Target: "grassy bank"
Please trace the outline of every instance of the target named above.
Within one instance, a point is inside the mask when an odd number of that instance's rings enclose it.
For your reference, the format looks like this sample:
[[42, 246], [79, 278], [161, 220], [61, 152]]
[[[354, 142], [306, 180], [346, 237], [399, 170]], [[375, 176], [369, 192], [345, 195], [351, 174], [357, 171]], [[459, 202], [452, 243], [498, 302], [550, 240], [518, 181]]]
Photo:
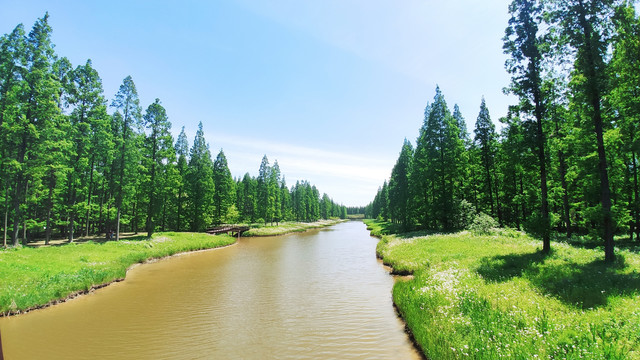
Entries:
[[330, 220], [322, 220], [310, 223], [298, 222], [283, 222], [278, 225], [256, 227], [242, 234], [245, 236], [271, 236], [282, 235], [297, 232], [303, 232], [308, 230], [326, 227], [334, 225], [348, 220], [334, 219]]
[[[575, 248], [565, 244], [554, 243], [552, 253], [547, 256], [540, 253], [541, 242], [516, 231], [502, 230], [490, 236], [475, 236], [467, 232], [446, 235], [412, 236], [403, 234], [383, 236], [378, 246], [379, 255], [398, 271], [414, 273], [414, 279], [404, 282], [397, 282], [393, 290], [393, 299], [418, 344], [430, 359], [456, 359], [460, 358], [493, 359], [504, 357], [519, 359], [546, 358], [561, 359], [640, 359], [640, 255], [625, 251], [618, 251], [619, 257], [614, 267], [604, 266], [602, 251]], [[385, 231], [387, 224], [367, 221], [373, 231]]]
[[86, 292], [92, 289], [124, 278], [128, 268], [134, 264], [185, 252], [219, 247], [231, 244], [236, 240], [226, 235], [213, 236], [199, 233], [179, 233], [167, 232], [155, 234], [150, 240], [145, 236], [131, 238], [117, 242], [113, 241], [101, 243], [90, 242], [79, 244], [68, 244], [59, 246], [32, 248], [24, 247], [0, 251], [0, 313], [6, 315], [44, 306], [55, 301], [63, 300], [76, 294]]

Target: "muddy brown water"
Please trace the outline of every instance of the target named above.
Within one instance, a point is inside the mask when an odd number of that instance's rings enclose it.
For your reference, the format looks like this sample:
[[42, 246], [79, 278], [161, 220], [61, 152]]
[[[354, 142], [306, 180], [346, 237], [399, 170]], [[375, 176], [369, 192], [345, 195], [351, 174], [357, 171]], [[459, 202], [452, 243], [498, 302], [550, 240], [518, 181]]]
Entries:
[[0, 319], [0, 325], [5, 359], [319, 359], [415, 359], [419, 358], [392, 306], [391, 291], [394, 280], [375, 258], [376, 239], [369, 236], [362, 222], [348, 222], [326, 229], [293, 235], [261, 238], [243, 238], [235, 245], [226, 248], [182, 255], [132, 269], [125, 280], [63, 304], [17, 316]]

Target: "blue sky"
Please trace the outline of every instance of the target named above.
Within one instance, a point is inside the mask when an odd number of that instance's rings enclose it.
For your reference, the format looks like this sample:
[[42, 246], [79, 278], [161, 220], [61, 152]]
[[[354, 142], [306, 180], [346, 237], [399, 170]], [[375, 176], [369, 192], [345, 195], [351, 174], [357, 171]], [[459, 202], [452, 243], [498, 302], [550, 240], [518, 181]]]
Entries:
[[48, 10], [58, 55], [68, 57], [75, 67], [90, 58], [102, 77], [106, 97], [111, 100], [125, 76], [131, 75], [137, 87], [143, 110], [158, 97], [166, 109], [173, 126], [174, 136], [184, 126], [191, 142], [201, 120], [213, 157], [223, 148], [233, 175], [240, 178], [246, 171], [256, 176], [263, 154], [273, 163], [277, 159], [289, 186], [297, 180], [308, 180], [336, 201], [348, 205], [365, 205], [372, 200], [377, 189], [389, 176], [405, 137], [415, 143], [423, 118], [424, 107], [434, 96], [436, 84], [440, 86], [450, 107], [457, 102], [472, 132], [482, 96], [486, 99], [493, 121], [504, 115], [513, 99], [502, 94], [502, 88], [508, 84], [501, 39], [508, 21], [507, 0], [480, 1], [476, 0], [329, 0], [105, 1], [0, 1], [0, 34], [8, 33], [20, 22], [28, 30]]

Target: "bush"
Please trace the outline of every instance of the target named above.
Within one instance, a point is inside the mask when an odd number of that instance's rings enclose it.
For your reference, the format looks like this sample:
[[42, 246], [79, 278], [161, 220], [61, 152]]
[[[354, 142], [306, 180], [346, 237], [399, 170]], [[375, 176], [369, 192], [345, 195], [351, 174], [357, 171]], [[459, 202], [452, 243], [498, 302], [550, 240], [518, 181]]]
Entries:
[[460, 200], [456, 199], [454, 203], [453, 211], [452, 216], [452, 226], [454, 230], [461, 230], [469, 228], [473, 222], [477, 215], [475, 207], [470, 203], [465, 200]]
[[469, 228], [470, 231], [477, 235], [487, 235], [491, 234], [493, 228], [498, 227], [498, 222], [490, 216], [484, 213], [480, 212], [475, 217], [472, 223]]

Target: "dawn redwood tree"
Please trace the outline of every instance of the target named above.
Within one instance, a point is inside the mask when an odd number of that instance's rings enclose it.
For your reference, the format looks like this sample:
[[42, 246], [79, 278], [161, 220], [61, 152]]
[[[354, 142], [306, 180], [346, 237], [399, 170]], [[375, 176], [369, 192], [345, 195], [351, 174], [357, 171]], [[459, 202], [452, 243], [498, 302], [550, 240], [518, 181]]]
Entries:
[[272, 190], [270, 184], [270, 177], [271, 169], [267, 156], [264, 155], [261, 162], [257, 179], [257, 204], [258, 216], [263, 219], [265, 224], [273, 219], [273, 207]]
[[170, 133], [171, 124], [164, 108], [161, 104], [159, 99], [155, 99], [155, 101], [148, 107], [144, 116], [144, 125], [149, 130], [149, 134], [146, 140], [146, 144], [149, 156], [148, 177], [148, 204], [146, 226], [147, 236], [151, 237], [155, 230], [157, 212], [160, 207], [157, 202], [157, 198], [163, 195], [161, 189], [160, 182], [157, 175], [158, 170], [162, 170], [169, 156], [168, 152], [173, 150], [172, 147], [173, 139]]
[[531, 0], [513, 0], [509, 7], [509, 11], [511, 15], [508, 26], [505, 31], [503, 51], [511, 57], [506, 63], [507, 70], [512, 76], [512, 82], [508, 90], [520, 98], [520, 108], [528, 113], [533, 113], [536, 121], [536, 141], [539, 167], [542, 223], [543, 253], [550, 253], [550, 223], [548, 193], [545, 147], [546, 140], [543, 123], [546, 119], [545, 98], [542, 85], [543, 69], [543, 56], [549, 47], [544, 37], [539, 34], [539, 25], [542, 21], [543, 9], [539, 2]]
[[27, 199], [27, 194], [29, 182], [34, 180], [33, 175], [40, 170], [37, 164], [37, 150], [43, 138], [43, 132], [49, 127], [53, 126], [52, 121], [60, 116], [59, 99], [59, 82], [52, 74], [52, 68], [55, 57], [51, 36], [52, 30], [48, 23], [48, 13], [42, 18], [37, 20], [26, 39], [25, 46], [25, 66], [23, 70], [19, 87], [15, 89], [18, 103], [22, 103], [18, 107], [12, 110], [10, 116], [4, 118], [3, 128], [6, 132], [6, 139], [10, 142], [4, 146], [14, 149], [11, 158], [14, 178], [12, 187], [13, 191], [13, 226], [12, 237], [14, 246], [18, 245], [20, 223], [26, 220], [24, 212], [29, 210]]
[[466, 125], [466, 122], [457, 104], [456, 103], [452, 114], [453, 120], [459, 131], [458, 139], [458, 143], [456, 148], [459, 153], [457, 157], [457, 176], [458, 184], [455, 184], [456, 193], [453, 195], [457, 198], [455, 199], [467, 201], [471, 205], [473, 202], [473, 184], [471, 184], [470, 154], [469, 150], [472, 144]]
[[610, 76], [612, 83], [610, 101], [617, 111], [615, 121], [623, 139], [622, 145], [626, 160], [627, 177], [629, 205], [631, 219], [629, 229], [629, 235], [632, 240], [635, 233], [636, 240], [640, 242], [640, 196], [638, 176], [638, 168], [640, 159], [640, 89], [638, 85], [640, 81], [640, 21], [632, 4], [626, 4], [617, 8], [614, 18], [616, 32], [610, 70]]
[[389, 183], [389, 205], [391, 217], [405, 228], [409, 227], [411, 223], [409, 178], [411, 173], [413, 156], [414, 151], [411, 143], [405, 139], [399, 156], [395, 165], [392, 170], [391, 177]]
[[281, 179], [281, 171], [277, 159], [271, 169], [269, 176], [269, 189], [271, 202], [272, 212], [272, 223], [275, 218], [276, 223], [278, 224], [282, 217], [281, 200], [282, 195], [280, 191]]
[[283, 221], [290, 220], [292, 212], [291, 195], [286, 183], [284, 176], [283, 176], [280, 187], [280, 197], [281, 201], [279, 205], [281, 209], [280, 211], [281, 215]]
[[190, 157], [187, 177], [189, 185], [189, 190], [190, 208], [189, 214], [191, 218], [191, 231], [203, 231], [211, 224], [214, 213], [213, 195], [215, 190], [213, 175], [213, 163], [208, 145], [204, 137], [202, 122], [200, 122], [194, 140], [190, 153]]
[[483, 96], [481, 103], [479, 114], [476, 121], [476, 126], [474, 131], [475, 135], [474, 141], [479, 153], [479, 161], [483, 170], [481, 198], [478, 202], [478, 210], [489, 210], [491, 215], [496, 216], [495, 208], [496, 198], [494, 181], [495, 177], [495, 158], [497, 147], [497, 136], [495, 126], [491, 120], [487, 106]]
[[[257, 218], [257, 180], [250, 175], [249, 173], [245, 173], [240, 183], [242, 188], [242, 195], [239, 199], [241, 200], [237, 205], [243, 219], [249, 222], [254, 222]], [[240, 185], [237, 191], [240, 192]]]
[[17, 169], [10, 160], [14, 158], [14, 148], [8, 134], [11, 125], [19, 114], [21, 84], [26, 68], [26, 41], [24, 27], [20, 23], [10, 34], [4, 35], [0, 38], [0, 187], [0, 197], [3, 201], [3, 246], [7, 247], [8, 220], [11, 200], [10, 195], [13, 191], [11, 180]]
[[[69, 165], [71, 169], [68, 179], [69, 233], [69, 242], [73, 241], [75, 230], [75, 223], [84, 205], [86, 213], [85, 234], [88, 236], [90, 208], [93, 195], [95, 170], [97, 162], [109, 156], [105, 153], [111, 149], [111, 143], [109, 131], [110, 120], [106, 111], [106, 100], [103, 95], [102, 82], [96, 70], [92, 66], [92, 62], [88, 60], [85, 65], [76, 67], [70, 74], [70, 94], [66, 97], [67, 101], [73, 108], [69, 117], [71, 128], [72, 154]], [[86, 204], [81, 204], [77, 197], [84, 196]]]
[[617, 0], [555, 0], [552, 4], [552, 14], [557, 28], [567, 37], [569, 44], [575, 51], [575, 57], [572, 87], [574, 91], [575, 100], [583, 105], [585, 113], [591, 121], [592, 130], [595, 137], [598, 160], [598, 169], [605, 257], [605, 261], [610, 263], [615, 260], [614, 247], [614, 228], [607, 156], [605, 149], [604, 132], [603, 101], [607, 92], [607, 78], [606, 74], [607, 62], [607, 49], [612, 33], [612, 22], [614, 9], [621, 3]]
[[176, 188], [177, 194], [176, 207], [175, 230], [180, 231], [184, 231], [184, 222], [185, 216], [184, 211], [186, 208], [186, 203], [188, 199], [188, 193], [187, 189], [188, 185], [186, 177], [188, 172], [189, 150], [188, 140], [186, 135], [184, 126], [183, 126], [180, 133], [177, 138], [175, 145], [175, 151], [177, 158], [177, 163], [176, 165], [178, 174], [177, 179], [178, 183]]
[[[411, 208], [415, 215], [419, 224], [423, 227], [432, 227], [434, 217], [432, 213], [432, 209], [429, 205], [432, 201], [432, 191], [433, 185], [428, 173], [431, 164], [428, 154], [428, 140], [427, 118], [429, 115], [431, 106], [428, 103], [424, 111], [424, 120], [419, 132], [413, 159], [413, 168], [409, 179], [411, 192], [412, 204]], [[379, 189], [372, 206], [372, 217], [376, 218], [383, 213], [383, 209], [386, 205], [387, 198], [382, 191], [384, 187]]]
[[132, 151], [131, 146], [132, 145], [133, 133], [132, 125], [137, 124], [141, 121], [141, 110], [137, 91], [131, 76], [127, 76], [120, 87], [111, 105], [121, 114], [121, 125], [120, 135], [121, 137], [119, 153], [118, 176], [116, 195], [116, 241], [120, 240], [120, 223], [122, 212], [124, 193], [124, 186], [126, 171], [126, 161], [128, 152]]
[[222, 149], [220, 150], [214, 162], [213, 169], [214, 186], [215, 190], [213, 196], [215, 212], [214, 222], [219, 224], [228, 221], [225, 219], [230, 207], [234, 202], [235, 194], [235, 184], [228, 166], [226, 157]]

